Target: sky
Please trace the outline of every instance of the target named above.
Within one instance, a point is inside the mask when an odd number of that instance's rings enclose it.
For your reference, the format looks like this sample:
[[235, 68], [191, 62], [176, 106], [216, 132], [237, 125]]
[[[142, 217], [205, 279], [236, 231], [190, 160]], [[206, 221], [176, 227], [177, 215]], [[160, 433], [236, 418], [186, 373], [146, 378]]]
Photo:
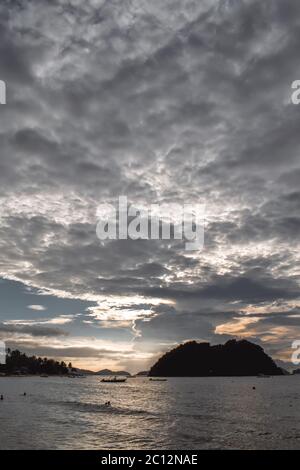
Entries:
[[[246, 338], [262, 346], [273, 358], [290, 362], [292, 342], [300, 339], [299, 267], [300, 147], [300, 108], [291, 103], [291, 83], [300, 78], [300, 3], [294, 0], [151, 0], [55, 0], [39, 2], [32, 0], [2, 0], [0, 6], [0, 79], [6, 82], [8, 103], [0, 106], [0, 338], [9, 346], [25, 352], [70, 361], [77, 366], [97, 370], [104, 368], [125, 369], [134, 372], [149, 368], [161, 354], [180, 342], [192, 339], [219, 344], [231, 338]], [[148, 206], [153, 203], [205, 204], [205, 244], [201, 251], [187, 251], [180, 240], [99, 240], [96, 235], [97, 209], [101, 203], [115, 204], [120, 195], [126, 195], [131, 204]]]

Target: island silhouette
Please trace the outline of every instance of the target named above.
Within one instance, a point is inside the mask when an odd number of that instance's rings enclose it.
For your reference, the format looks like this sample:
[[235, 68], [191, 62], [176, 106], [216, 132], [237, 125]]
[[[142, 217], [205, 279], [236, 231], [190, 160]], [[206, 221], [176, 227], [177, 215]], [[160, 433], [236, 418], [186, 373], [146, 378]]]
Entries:
[[262, 347], [246, 340], [239, 340], [231, 339], [223, 345], [211, 345], [206, 342], [201, 343], [194, 341], [190, 341], [180, 345], [163, 355], [151, 368], [149, 372], [149, 376], [164, 377], [189, 377], [212, 376], [245, 376], [268, 375], [283, 375], [282, 369], [276, 365], [272, 358], [265, 353]]

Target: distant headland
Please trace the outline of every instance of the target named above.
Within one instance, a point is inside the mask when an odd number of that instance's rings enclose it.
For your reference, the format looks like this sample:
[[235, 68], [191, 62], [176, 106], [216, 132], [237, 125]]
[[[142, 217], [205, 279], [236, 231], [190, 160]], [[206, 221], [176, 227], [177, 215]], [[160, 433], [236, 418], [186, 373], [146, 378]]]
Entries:
[[245, 376], [268, 375], [283, 375], [284, 373], [282, 369], [276, 365], [272, 358], [267, 355], [261, 347], [246, 340], [242, 340], [238, 341], [233, 339], [222, 345], [211, 346], [210, 343], [200, 343], [192, 341], [182, 344], [163, 355], [153, 366], [150, 370], [149, 376], [180, 377], [223, 376]]
[[28, 356], [18, 350], [13, 350], [8, 349], [6, 356], [6, 362], [7, 363], [0, 365], [0, 374], [3, 375], [67, 375], [72, 369], [72, 365], [70, 362], [68, 365], [63, 361], [59, 362], [52, 359], [44, 358], [33, 356]]
[[126, 371], [113, 371], [108, 369], [104, 369], [97, 372], [77, 368], [72, 366], [72, 362], [67, 365], [64, 361], [56, 361], [53, 359], [44, 358], [33, 356], [28, 356], [18, 350], [12, 350], [8, 349], [6, 356], [6, 364], [0, 364], [0, 376], [17, 376], [36, 375], [49, 376], [53, 375], [77, 377], [78, 376], [92, 375], [109, 376], [124, 376], [129, 377], [130, 373]]

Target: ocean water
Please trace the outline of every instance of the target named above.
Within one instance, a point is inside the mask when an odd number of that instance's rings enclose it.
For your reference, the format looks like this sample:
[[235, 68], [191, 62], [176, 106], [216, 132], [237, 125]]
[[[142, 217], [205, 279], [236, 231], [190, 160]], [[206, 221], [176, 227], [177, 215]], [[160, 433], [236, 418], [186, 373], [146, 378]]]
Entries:
[[[163, 449], [300, 449], [300, 375], [265, 378], [171, 378], [166, 382], [152, 382], [145, 378], [128, 379], [126, 383], [114, 384], [102, 384], [99, 377], [76, 378], [40, 377], [0, 378], [0, 394], [4, 394], [4, 400], [0, 402], [0, 449]], [[103, 405], [109, 400], [112, 406], [108, 408]]]

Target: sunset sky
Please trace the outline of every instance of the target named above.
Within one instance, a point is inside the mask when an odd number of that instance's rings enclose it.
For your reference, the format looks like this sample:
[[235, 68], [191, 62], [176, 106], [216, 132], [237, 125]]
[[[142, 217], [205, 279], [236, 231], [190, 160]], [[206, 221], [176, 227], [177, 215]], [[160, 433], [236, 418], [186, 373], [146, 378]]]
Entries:
[[[244, 337], [259, 344], [275, 358], [290, 362], [292, 341], [300, 339], [299, 267], [300, 191], [300, 107], [291, 103], [291, 83], [300, 78], [300, 3], [294, 0], [88, 0], [6, 1], [0, 3], [0, 77], [7, 85], [7, 105], [0, 105], [0, 300], [0, 340], [27, 353], [59, 358], [88, 369], [117, 368], [134, 372], [148, 368], [160, 354], [180, 342], [192, 339], [221, 343], [233, 337]], [[126, 195], [131, 204], [173, 203], [206, 204], [205, 245], [202, 251], [187, 252], [183, 242], [176, 240], [108, 240], [101, 243], [96, 236], [97, 208], [102, 203], [116, 204], [119, 195]]]

